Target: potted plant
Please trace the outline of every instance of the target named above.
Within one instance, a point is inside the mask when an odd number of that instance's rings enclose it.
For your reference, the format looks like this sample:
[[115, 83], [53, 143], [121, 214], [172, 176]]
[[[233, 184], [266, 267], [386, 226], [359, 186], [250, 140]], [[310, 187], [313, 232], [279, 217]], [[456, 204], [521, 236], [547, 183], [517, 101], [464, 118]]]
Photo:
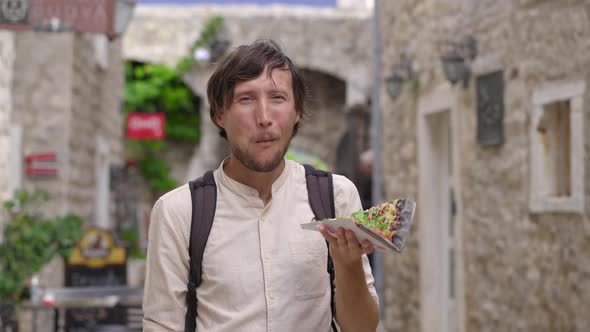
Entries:
[[0, 318], [3, 327], [11, 327], [14, 332], [16, 328], [15, 310], [20, 302], [28, 296], [31, 277], [58, 255], [65, 259], [80, 237], [82, 228], [82, 220], [77, 216], [72, 214], [51, 218], [44, 217], [42, 213], [42, 205], [50, 199], [49, 194], [45, 191], [37, 190], [32, 192], [22, 191], [16, 192], [14, 198], [3, 203], [5, 213], [2, 217], [4, 222], [3, 240], [0, 244]]

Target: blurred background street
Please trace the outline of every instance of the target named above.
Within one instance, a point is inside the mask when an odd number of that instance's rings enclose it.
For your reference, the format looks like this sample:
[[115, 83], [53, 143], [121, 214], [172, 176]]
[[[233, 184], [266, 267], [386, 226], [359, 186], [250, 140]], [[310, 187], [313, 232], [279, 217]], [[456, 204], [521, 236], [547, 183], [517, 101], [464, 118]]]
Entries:
[[375, 253], [371, 262], [381, 303], [380, 332], [590, 331], [590, 250], [590, 1], [584, 0], [138, 0], [0, 0], [0, 199], [4, 204], [0, 219], [0, 331], [141, 331], [141, 308], [150, 208], [161, 195], [218, 167], [229, 150], [210, 119], [205, 86], [219, 59], [234, 47], [261, 39], [275, 39], [301, 70], [311, 92], [310, 112], [285, 157], [346, 176], [356, 184], [365, 207], [401, 197], [414, 197], [418, 207], [407, 245], [402, 253]]

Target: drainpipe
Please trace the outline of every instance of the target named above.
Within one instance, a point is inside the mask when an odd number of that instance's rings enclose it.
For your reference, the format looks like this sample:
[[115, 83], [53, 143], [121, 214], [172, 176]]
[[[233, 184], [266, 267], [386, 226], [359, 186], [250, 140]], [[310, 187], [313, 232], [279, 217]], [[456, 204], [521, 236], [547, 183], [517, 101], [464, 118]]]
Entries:
[[[373, 86], [371, 108], [370, 135], [370, 145], [373, 152], [372, 192], [372, 201], [373, 205], [384, 202], [383, 195], [383, 134], [381, 104], [380, 96], [382, 79], [381, 76], [381, 61], [379, 15], [379, 0], [374, 2], [374, 8], [372, 23], [373, 51], [373, 80], [374, 78]], [[374, 269], [373, 273], [375, 280], [375, 284], [380, 300], [381, 316], [383, 316], [384, 301], [383, 276], [383, 258], [381, 252], [375, 252], [374, 257]]]

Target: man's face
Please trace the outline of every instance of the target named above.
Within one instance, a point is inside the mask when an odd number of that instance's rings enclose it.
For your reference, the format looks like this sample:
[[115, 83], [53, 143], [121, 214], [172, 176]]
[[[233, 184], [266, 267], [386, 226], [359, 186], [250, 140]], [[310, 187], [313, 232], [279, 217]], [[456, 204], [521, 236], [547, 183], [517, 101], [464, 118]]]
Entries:
[[225, 129], [229, 143], [232, 149], [232, 155], [248, 168], [257, 172], [270, 172], [280, 165], [291, 139], [294, 126], [301, 117], [295, 109], [291, 74], [288, 70], [274, 69], [270, 78], [266, 71], [253, 80], [242, 82], [236, 85], [230, 106], [217, 117], [218, 124]]

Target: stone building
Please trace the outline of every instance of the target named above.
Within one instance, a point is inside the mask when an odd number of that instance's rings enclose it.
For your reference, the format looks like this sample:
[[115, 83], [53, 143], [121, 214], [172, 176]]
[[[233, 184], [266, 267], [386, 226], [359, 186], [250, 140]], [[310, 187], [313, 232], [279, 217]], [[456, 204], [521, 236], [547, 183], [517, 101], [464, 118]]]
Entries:
[[[243, 4], [227, 5], [198, 4], [194, 5], [174, 5], [175, 1], [160, 0], [158, 5], [141, 5], [137, 7], [133, 20], [124, 39], [124, 52], [126, 58], [144, 62], [173, 65], [189, 51], [191, 45], [199, 36], [204, 23], [214, 15], [221, 15], [224, 20], [221, 36], [234, 47], [261, 39], [269, 38], [277, 41], [301, 69], [311, 88], [312, 100], [309, 106], [313, 114], [303, 125], [302, 129], [292, 143], [292, 147], [318, 157], [326, 162], [331, 169], [335, 168], [339, 159], [335, 148], [345, 135], [348, 127], [347, 114], [353, 107], [366, 106], [370, 96], [371, 68], [371, 48], [370, 19], [372, 13], [370, 1], [330, 1], [336, 5], [315, 7], [288, 4], [254, 5]], [[174, 156], [167, 156], [172, 162], [172, 172], [181, 183], [202, 175], [206, 169], [217, 168], [227, 150], [224, 140], [219, 137], [217, 129], [209, 120], [209, 107], [203, 104], [200, 115], [203, 120], [201, 142], [189, 156], [182, 149]], [[207, 104], [206, 83], [214, 68], [212, 64], [195, 65], [185, 78], [202, 101]], [[186, 174], [179, 178], [178, 174]]]
[[[10, 153], [9, 149], [11, 133], [10, 118], [12, 111], [12, 80], [14, 56], [14, 37], [12, 33], [8, 32], [0, 31], [0, 122], [0, 169], [7, 170], [9, 166], [9, 157]], [[5, 171], [0, 172], [0, 200], [4, 200], [9, 197], [9, 193], [12, 185], [9, 173]]]
[[[385, 255], [385, 286], [384, 326], [387, 331], [586, 331], [590, 328], [586, 306], [590, 301], [590, 222], [590, 134], [589, 90], [590, 68], [590, 3], [582, 0], [543, 1], [410, 0], [390, 1], [379, 0], [377, 4], [379, 12], [383, 73], [385, 79], [404, 53], [412, 61], [413, 75], [404, 82], [401, 95], [393, 99], [381, 88], [384, 123], [385, 197], [415, 196], [418, 203], [417, 216], [406, 251], [401, 255]], [[471, 73], [468, 85], [447, 83], [439, 56], [448, 52], [449, 42], [454, 42], [456, 48], [471, 35], [477, 44], [477, 56], [467, 63]]]
[[[10, 197], [12, 190], [20, 188], [26, 189], [41, 188], [48, 190], [53, 197], [47, 212], [53, 214], [75, 213], [81, 216], [87, 224], [109, 225], [108, 203], [110, 199], [109, 178], [110, 167], [123, 163], [123, 119], [120, 107], [122, 98], [124, 80], [120, 41], [109, 43], [104, 36], [89, 34], [2, 31], [0, 37], [2, 41], [2, 84], [0, 89], [2, 98], [2, 115], [0, 123], [0, 137], [3, 168], [2, 192], [3, 198]], [[54, 168], [58, 171], [55, 176], [40, 176], [26, 172], [28, 165], [25, 160], [28, 156], [43, 153], [55, 154], [55, 163], [38, 166]]]
[[[113, 228], [110, 182], [110, 168], [123, 164], [123, 119], [121, 107], [124, 82], [120, 40], [111, 42], [101, 35], [74, 33], [57, 33], [1, 30], [0, 36], [0, 196], [2, 200], [11, 198], [15, 189], [45, 189], [51, 194], [51, 201], [44, 206], [44, 214], [49, 217], [73, 212], [83, 219], [85, 228], [92, 225]], [[61, 259], [56, 259], [42, 270], [40, 277], [40, 287], [62, 287], [64, 282], [64, 267]], [[31, 330], [30, 312], [23, 310], [19, 320], [22, 332]], [[52, 160], [29, 165], [25, 158], [40, 154], [50, 154]], [[31, 174], [27, 171], [28, 167], [56, 169], [56, 175]], [[43, 314], [38, 326], [52, 327], [50, 314]], [[3, 216], [0, 220], [0, 229], [5, 220]]]

